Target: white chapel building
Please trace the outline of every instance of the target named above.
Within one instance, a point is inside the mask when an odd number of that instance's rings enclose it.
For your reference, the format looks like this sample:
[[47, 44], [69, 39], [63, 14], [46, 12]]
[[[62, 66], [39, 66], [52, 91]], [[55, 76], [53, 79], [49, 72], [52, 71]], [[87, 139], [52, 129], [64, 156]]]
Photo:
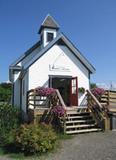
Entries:
[[81, 97], [78, 92], [78, 88], [82, 87], [89, 90], [90, 84], [90, 75], [94, 73], [95, 69], [90, 63], [80, 52], [73, 44], [64, 34], [60, 32], [60, 28], [56, 21], [49, 15], [47, 15], [40, 27], [39, 32], [38, 32], [40, 37], [39, 41], [35, 44], [15, 61], [10, 65], [9, 70], [10, 80], [13, 84], [12, 97], [12, 102], [14, 106], [20, 107], [23, 112], [26, 112], [27, 98], [27, 91], [35, 88], [41, 86], [46, 87], [50, 87], [58, 89], [67, 107], [68, 106], [79, 106], [82, 102], [84, 97], [84, 93]]

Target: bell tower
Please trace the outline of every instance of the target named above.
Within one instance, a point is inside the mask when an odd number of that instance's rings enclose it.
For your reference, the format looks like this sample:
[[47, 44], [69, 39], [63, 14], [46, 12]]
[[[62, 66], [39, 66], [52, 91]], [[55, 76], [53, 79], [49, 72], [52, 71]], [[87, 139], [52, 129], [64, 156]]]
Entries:
[[49, 15], [47, 15], [40, 27], [39, 32], [38, 32], [40, 35], [41, 43], [43, 47], [44, 47], [56, 37], [59, 29], [59, 24], [58, 26], [57, 22], [53, 19], [54, 18]]

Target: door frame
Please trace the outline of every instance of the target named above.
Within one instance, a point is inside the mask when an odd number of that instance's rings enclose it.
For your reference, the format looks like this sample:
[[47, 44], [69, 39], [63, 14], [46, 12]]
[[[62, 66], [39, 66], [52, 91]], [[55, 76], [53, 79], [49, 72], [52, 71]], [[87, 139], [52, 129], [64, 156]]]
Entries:
[[[53, 79], [57, 78], [56, 79], [58, 78], [59, 80], [62, 79], [69, 79], [69, 82], [70, 83], [72, 78], [72, 76], [58, 75], [49, 75], [49, 87], [53, 87]], [[70, 88], [70, 84], [69, 85], [69, 91], [67, 92], [66, 90], [66, 94], [69, 94], [67, 97], [67, 98], [65, 97], [64, 99], [64, 95], [65, 94], [61, 95], [64, 102], [66, 106], [70, 106]], [[69, 101], [69, 105], [68, 103]], [[59, 91], [60, 91], [60, 90], [59, 89]], [[68, 97], [69, 97], [69, 98], [68, 98]]]
[[67, 78], [72, 79], [72, 76], [69, 76], [65, 75], [67, 76], [63, 75], [49, 75], [49, 81], [48, 86], [51, 87], [52, 87], [52, 78]]
[[66, 75], [49, 75], [49, 82], [48, 86], [51, 87], [52, 87], [52, 79], [55, 78], [69, 78], [70, 80], [70, 93], [69, 93], [70, 95], [69, 99], [70, 97], [70, 102], [71, 104], [71, 100], [72, 96], [71, 98], [72, 89], [71, 85], [72, 81], [72, 79], [76, 78], [76, 90], [77, 104], [78, 107], [78, 77], [66, 76], [68, 75], [64, 76]]
[[[70, 84], [70, 101], [72, 106], [78, 106], [78, 77], [72, 77]], [[75, 81], [75, 85], [73, 84], [72, 83], [74, 79]], [[75, 93], [73, 93], [74, 91], [73, 90], [73, 86], [76, 90], [75, 89]]]

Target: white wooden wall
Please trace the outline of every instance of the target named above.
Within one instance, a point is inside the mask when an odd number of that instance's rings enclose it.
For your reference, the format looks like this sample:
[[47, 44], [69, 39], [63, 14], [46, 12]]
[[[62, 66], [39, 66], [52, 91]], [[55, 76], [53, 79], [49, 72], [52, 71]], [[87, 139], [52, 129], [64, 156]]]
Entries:
[[[26, 95], [27, 91], [36, 87], [41, 86], [48, 87], [49, 83], [48, 84], [49, 76], [52, 75], [58, 75], [67, 76], [78, 77], [78, 87], [84, 87], [85, 89], [89, 89], [89, 72], [87, 68], [76, 58], [66, 46], [60, 46], [56, 44], [49, 50], [40, 58], [33, 64], [31, 65], [24, 76], [22, 82], [24, 79], [25, 83], [24, 95], [22, 95], [22, 108], [25, 113], [26, 109]], [[20, 103], [20, 82], [18, 81], [19, 73], [15, 74], [14, 82], [15, 92], [15, 98], [14, 100], [16, 105], [19, 105]], [[25, 65], [27, 65], [31, 60], [31, 58], [32, 56], [29, 56], [24, 60], [22, 64]], [[36, 51], [34, 51], [34, 54], [33, 53], [30, 55], [33, 55], [37, 54], [39, 54], [39, 49], [36, 49]], [[84, 97], [82, 95], [79, 99], [79, 105]]]
[[[54, 45], [54, 46], [38, 60], [29, 68], [29, 89], [35, 88], [35, 87], [39, 86], [43, 86], [47, 87], [48, 85], [49, 74], [50, 75], [59, 75], [76, 77], [77, 75], [78, 79], [78, 87], [84, 87], [85, 89], [89, 89], [89, 74], [88, 70], [84, 66], [71, 52], [67, 47], [63, 46]], [[79, 104], [80, 104], [83, 98], [83, 96], [82, 95], [80, 99], [79, 97]], [[62, 69], [51, 69], [51, 68], [54, 64], [54, 68], [56, 68], [58, 67]], [[63, 71], [62, 68], [65, 68]]]

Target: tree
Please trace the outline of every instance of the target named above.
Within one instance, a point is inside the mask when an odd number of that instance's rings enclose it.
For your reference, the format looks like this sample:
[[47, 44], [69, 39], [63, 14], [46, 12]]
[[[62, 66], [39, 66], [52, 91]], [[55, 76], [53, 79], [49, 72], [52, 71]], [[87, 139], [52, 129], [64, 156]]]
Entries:
[[0, 101], [5, 102], [9, 102], [11, 98], [11, 83], [1, 83], [0, 86]]
[[97, 87], [96, 83], [91, 83], [90, 85], [90, 89], [96, 88]]

